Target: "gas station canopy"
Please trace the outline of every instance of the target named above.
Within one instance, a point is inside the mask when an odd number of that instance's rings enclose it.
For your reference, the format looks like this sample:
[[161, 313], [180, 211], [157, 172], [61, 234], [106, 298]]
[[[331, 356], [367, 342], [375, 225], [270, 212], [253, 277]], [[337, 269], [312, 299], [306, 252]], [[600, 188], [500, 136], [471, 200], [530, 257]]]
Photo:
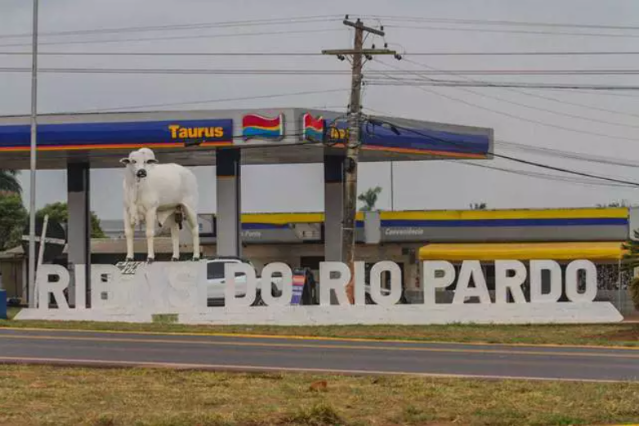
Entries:
[[[137, 112], [39, 115], [38, 120], [38, 169], [65, 169], [68, 163], [89, 161], [92, 168], [119, 168], [118, 159], [141, 147], [152, 148], [161, 162], [175, 162], [188, 166], [215, 165], [216, 148], [243, 148], [242, 164], [322, 163], [326, 145], [337, 154], [343, 147], [348, 138], [347, 123], [344, 115], [337, 112], [296, 108], [277, 109]], [[384, 161], [417, 161], [433, 159], [484, 159], [492, 157], [493, 133], [492, 129], [377, 116], [364, 121], [361, 130], [362, 146], [360, 160], [365, 162]], [[30, 116], [0, 116], [0, 168], [25, 169], [29, 167], [30, 131]]]

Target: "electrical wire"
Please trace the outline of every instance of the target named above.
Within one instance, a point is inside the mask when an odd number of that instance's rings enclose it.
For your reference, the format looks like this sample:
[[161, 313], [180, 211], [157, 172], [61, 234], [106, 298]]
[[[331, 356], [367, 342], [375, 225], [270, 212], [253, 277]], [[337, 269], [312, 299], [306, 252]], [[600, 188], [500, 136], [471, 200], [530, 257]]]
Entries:
[[497, 20], [475, 19], [418, 17], [410, 16], [376, 15], [366, 15], [362, 18], [383, 19], [387, 21], [418, 22], [429, 22], [468, 25], [511, 26], [542, 27], [554, 28], [561, 27], [595, 29], [626, 30], [635, 30], [639, 31], [639, 26], [625, 26], [613, 25], [591, 24], [558, 23], [503, 20]]
[[[522, 121], [557, 129], [568, 131], [575, 133], [584, 134], [618, 140], [623, 140], [637, 142], [638, 140], [634, 138], [610, 135], [603, 133], [583, 130], [533, 119], [531, 118], [521, 116], [507, 112], [484, 106], [459, 98], [433, 90], [427, 89], [420, 86], [413, 86], [420, 90], [457, 102], [476, 108], [484, 110]], [[389, 67], [396, 68], [392, 65], [382, 62], [379, 63]], [[387, 76], [391, 79], [395, 77]]]
[[[389, 73], [401, 75], [408, 73], [416, 75], [428, 76], [439, 75], [462, 75], [501, 76], [505, 75], [514, 76], [528, 75], [537, 76], [544, 76], [548, 75], [557, 76], [578, 76], [611, 75], [635, 75], [639, 74], [639, 69], [461, 69], [457, 70], [443, 69], [415, 70], [417, 71], [398, 69]], [[374, 76], [377, 71], [373, 70], [366, 73]], [[403, 60], [411, 62], [408, 58]]]
[[[206, 56], [319, 56], [323, 56], [322, 52], [45, 52], [37, 53], [43, 56]], [[510, 52], [403, 52], [402, 56], [406, 57], [419, 56], [432, 56], [436, 57], [441, 56], [597, 56], [604, 55], [608, 56], [627, 55], [639, 55], [639, 51], [558, 51], [554, 52], [548, 51], [524, 51], [520, 52], [512, 51]], [[0, 55], [30, 56], [32, 53], [29, 51], [17, 52], [19, 51], [0, 51]]]
[[539, 155], [543, 155], [555, 158], [560, 158], [588, 162], [598, 164], [605, 164], [624, 167], [639, 168], [639, 162], [627, 161], [618, 158], [586, 154], [578, 152], [561, 150], [550, 148], [529, 145], [500, 139], [494, 142], [500, 146], [500, 149], [513, 150], [521, 150], [531, 152]]
[[[639, 86], [596, 84], [579, 84], [571, 83], [567, 84], [559, 83], [542, 83], [520, 82], [506, 82], [502, 81], [498, 82], [481, 80], [465, 81], [441, 79], [424, 78], [416, 79], [391, 79], [379, 77], [365, 79], [368, 85], [383, 86], [427, 86], [450, 87], [469, 87], [492, 88], [514, 88], [535, 89], [556, 90], [561, 91], [570, 90], [571, 92], [602, 91], [634, 91], [639, 90]], [[625, 95], [628, 97], [637, 97], [630, 95]]]
[[[202, 29], [217, 28], [240, 27], [269, 25], [294, 24], [305, 24], [315, 22], [321, 22], [339, 20], [342, 15], [316, 15], [314, 16], [264, 19], [231, 21], [208, 22], [184, 24], [155, 25], [151, 26], [136, 26], [113, 28], [72, 30], [64, 31], [46, 31], [38, 32], [39, 37], [90, 35], [101, 34], [147, 32]], [[15, 38], [32, 38], [32, 33], [20, 33], [16, 34], [0, 34], [0, 39]]]
[[555, 36], [567, 36], [590, 37], [630, 38], [639, 38], [639, 34], [625, 34], [603, 33], [570, 32], [560, 31], [545, 31], [523, 30], [501, 29], [479, 28], [463, 28], [453, 27], [431, 26], [391, 25], [385, 25], [385, 28], [392, 28], [396, 30], [416, 30], [439, 31], [471, 32], [478, 33], [496, 33], [519, 34], [532, 35]]
[[[83, 68], [79, 67], [73, 68], [42, 67], [38, 70], [43, 73], [92, 74], [166, 74], [177, 75], [181, 74], [190, 75], [198, 74], [203, 75], [213, 74], [218, 75], [350, 75], [350, 71], [346, 70], [324, 69], [234, 69], [158, 68]], [[409, 70], [396, 69], [394, 73], [380, 70], [370, 70], [365, 75], [379, 76], [388, 78], [400, 85], [414, 85], [421, 82], [427, 82], [431, 85], [460, 84], [464, 82], [429, 79], [424, 79], [428, 73]], [[639, 90], [639, 86], [626, 86], [568, 85], [569, 88], [592, 88], [592, 90]], [[14, 73], [25, 72], [31, 72], [29, 67], [1, 67], [0, 72]], [[393, 75], [417, 75], [420, 79], [409, 80], [393, 78]], [[383, 85], [385, 80], [378, 78], [368, 80], [370, 85]], [[482, 85], [499, 87], [499, 83], [481, 82]], [[457, 73], [462, 76], [468, 74], [455, 71], [443, 71], [440, 73]], [[556, 85], [546, 87], [561, 87]], [[634, 71], [639, 75], [639, 70]], [[606, 72], [596, 71], [600, 73]]]
[[[148, 75], [155, 74], [178, 75], [258, 75], [262, 76], [267, 75], [293, 75], [297, 76], [304, 75], [310, 76], [329, 75], [345, 76], [351, 73], [346, 70], [328, 70], [306, 69], [220, 69], [154, 68], [64, 68], [41, 67], [38, 71], [42, 73], [73, 74], [137, 74]], [[30, 72], [30, 68], [24, 67], [1, 67], [0, 72], [16, 73], [19, 72]]]
[[[212, 39], [216, 38], [253, 36], [276, 35], [305, 34], [310, 33], [333, 32], [345, 32], [349, 30], [342, 28], [327, 28], [325, 29], [314, 29], [294, 30], [272, 31], [237, 33], [217, 34], [206, 34], [183, 36], [148, 37], [134, 38], [125, 38], [97, 40], [82, 40], [60, 41], [47, 41], [39, 42], [39, 46], [50, 45], [63, 45], [86, 44], [118, 43], [127, 42], [164, 41], [171, 40], [198, 39]], [[30, 46], [32, 43], [10, 43], [8, 44], [0, 44], [0, 48], [5, 47], [19, 47]]]
[[246, 101], [287, 97], [292, 96], [300, 96], [318, 94], [333, 93], [342, 92], [346, 93], [347, 89], [338, 89], [334, 89], [281, 93], [253, 96], [222, 98], [204, 99], [188, 101], [172, 102], [122, 106], [106, 108], [93, 108], [69, 112], [58, 112], [54, 114], [98, 113], [99, 112], [124, 111], [137, 109], [160, 108], [171, 106], [190, 105], [197, 105], [213, 103], [240, 101]]
[[562, 176], [545, 173], [541, 173], [519, 169], [515, 169], [505, 168], [476, 163], [471, 163], [459, 161], [448, 161], [449, 163], [475, 167], [492, 170], [513, 174], [520, 176], [524, 176], [556, 182], [561, 182], [586, 186], [596, 186], [620, 188], [632, 188], [631, 186], [627, 185], [618, 184], [598, 181], [593, 179], [582, 179], [575, 177]]
[[404, 52], [402, 56], [433, 56], [437, 57], [442, 56], [608, 56], [639, 55], [639, 51], [512, 51], [490, 52], [465, 52], [462, 51], [458, 52]]
[[[38, 56], [132, 56], [136, 57], [139, 56], [143, 57], [150, 56], [154, 57], [158, 56], [162, 57], [179, 56], [191, 57], [196, 56], [210, 57], [211, 56], [236, 56], [241, 57], [264, 56], [325, 56], [320, 52], [85, 52], [48, 52], [38, 52]], [[0, 55], [15, 56], [31, 56], [32, 52], [0, 51]]]
[[[588, 117], [545, 108], [542, 108], [527, 104], [503, 98], [503, 97], [492, 95], [465, 88], [458, 88], [458, 89], [478, 96], [500, 101], [509, 104], [533, 110], [571, 118], [591, 122], [595, 122], [612, 126], [628, 128], [639, 128], [639, 125], [635, 125], [631, 124], [614, 122], [597, 118]], [[430, 69], [436, 70], [438, 69], [428, 65], [408, 59], [406, 59], [407, 62]], [[523, 94], [529, 97], [528, 93], [517, 90], [513, 88], [504, 88], [504, 89], [514, 93]], [[458, 76], [473, 83], [475, 81], [465, 76], [453, 73], [450, 75]], [[543, 96], [539, 96], [533, 95], [536, 97], [544, 98]], [[563, 102], [555, 100], [556, 102], [563, 103]]]
[[513, 90], [513, 91], [532, 97], [558, 103], [561, 104], [570, 105], [591, 110], [609, 113], [610, 114], [621, 115], [633, 118], [639, 118], [639, 114], [634, 114], [629, 112], [606, 108], [599, 107], [591, 105], [588, 105], [576, 102], [572, 102], [564, 99], [560, 99], [550, 96], [545, 95], [541, 95], [537, 93], [531, 93], [521, 90]]
[[[493, 152], [489, 155], [499, 158], [527, 165], [574, 175], [584, 177], [625, 185], [629, 185], [635, 187], [639, 187], [639, 182], [635, 182], [626, 180], [592, 174], [536, 162], [528, 160], [496, 153]], [[431, 140], [459, 146], [467, 149], [467, 147], [458, 143], [438, 138], [424, 133], [417, 130], [402, 126], [387, 120], [376, 118], [374, 119], [376, 120], [400, 130], [404, 130]]]
[[[539, 155], [543, 155], [555, 158], [561, 158], [598, 164], [605, 164], [624, 167], [639, 168], [639, 162], [627, 161], [619, 158], [593, 155], [580, 152], [560, 150], [556, 149], [536, 146], [500, 139], [493, 142], [501, 147], [499, 149], [521, 150], [531, 152]], [[366, 106], [364, 109], [378, 114], [382, 114], [386, 116], [392, 116], [392, 113], [375, 109]]]

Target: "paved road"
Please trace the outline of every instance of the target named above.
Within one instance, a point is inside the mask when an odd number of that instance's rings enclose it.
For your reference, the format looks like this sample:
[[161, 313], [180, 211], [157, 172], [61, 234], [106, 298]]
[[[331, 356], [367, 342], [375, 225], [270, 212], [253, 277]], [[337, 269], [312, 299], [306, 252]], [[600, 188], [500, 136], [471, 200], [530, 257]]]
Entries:
[[119, 333], [0, 329], [0, 363], [68, 364], [98, 366], [156, 366], [218, 370], [269, 371], [307, 371], [361, 374], [396, 374], [458, 376], [500, 378], [515, 377], [520, 378], [606, 381], [639, 381], [639, 349], [619, 349], [580, 347], [557, 347], [423, 343], [254, 337]]

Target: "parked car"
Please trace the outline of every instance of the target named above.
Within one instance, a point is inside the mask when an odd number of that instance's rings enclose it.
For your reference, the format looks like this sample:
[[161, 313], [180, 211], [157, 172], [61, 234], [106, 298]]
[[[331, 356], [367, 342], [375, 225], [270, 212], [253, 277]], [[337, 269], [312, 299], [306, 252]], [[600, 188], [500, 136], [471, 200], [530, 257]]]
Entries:
[[[211, 259], [207, 259], [207, 304], [210, 306], [224, 306], [226, 284], [225, 277], [225, 265], [229, 263], [245, 263], [255, 270], [255, 268], [251, 262], [245, 259], [237, 257], [218, 257]], [[242, 297], [246, 295], [247, 288], [246, 275], [242, 273], [238, 273], [235, 278], [235, 297]], [[282, 290], [282, 283], [281, 276], [274, 276], [271, 280], [271, 291], [273, 296], [280, 297]], [[256, 273], [258, 278], [256, 299], [252, 306], [264, 305], [261, 295], [261, 277]]]

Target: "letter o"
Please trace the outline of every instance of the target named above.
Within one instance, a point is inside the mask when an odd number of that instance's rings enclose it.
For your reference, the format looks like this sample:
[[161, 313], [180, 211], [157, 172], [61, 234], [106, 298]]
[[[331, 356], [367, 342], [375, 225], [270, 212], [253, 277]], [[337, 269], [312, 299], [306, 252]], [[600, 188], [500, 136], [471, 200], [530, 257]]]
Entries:
[[[292, 286], [293, 282], [292, 270], [284, 263], [278, 262], [267, 264], [262, 270], [261, 283], [261, 295], [262, 299], [267, 306], [272, 306], [283, 307], [291, 304], [293, 290]], [[279, 272], [282, 277], [282, 294], [278, 297], [274, 297], [271, 292], [271, 282], [274, 272]]]
[[[389, 261], [382, 261], [377, 263], [371, 268], [370, 275], [371, 299], [378, 305], [387, 307], [395, 305], [400, 301], [402, 292], [401, 279], [401, 270], [396, 263]], [[390, 275], [390, 295], [381, 295], [381, 276], [382, 272], [388, 272]]]
[[[591, 302], [595, 299], [597, 292], [597, 273], [596, 266], [591, 262], [587, 260], [578, 260], [572, 262], [567, 266], [565, 274], [566, 294], [569, 300], [573, 302]], [[578, 270], [584, 270], [586, 275], [585, 283], [586, 287], [584, 293], [578, 293]]]

